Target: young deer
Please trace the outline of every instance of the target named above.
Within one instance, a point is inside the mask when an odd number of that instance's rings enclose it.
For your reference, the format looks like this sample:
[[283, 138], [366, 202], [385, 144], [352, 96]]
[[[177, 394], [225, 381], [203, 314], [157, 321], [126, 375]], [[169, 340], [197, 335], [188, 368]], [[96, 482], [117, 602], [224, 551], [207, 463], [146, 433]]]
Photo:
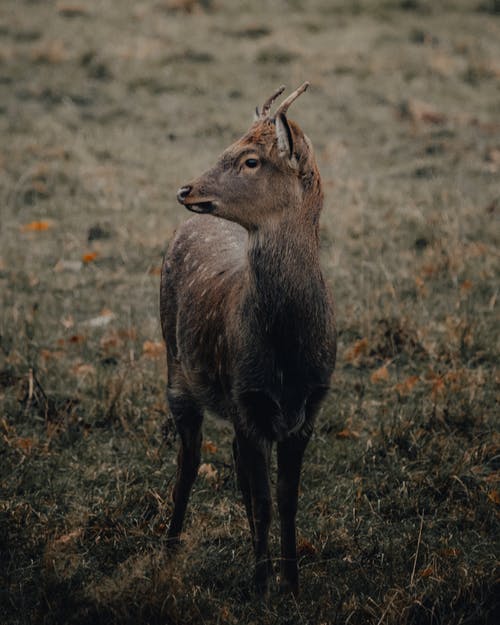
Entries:
[[278, 468], [277, 498], [281, 527], [281, 588], [298, 593], [295, 519], [302, 459], [321, 403], [329, 387], [335, 362], [336, 338], [332, 301], [320, 269], [318, 224], [323, 199], [321, 183], [311, 143], [299, 127], [285, 117], [290, 104], [309, 86], [306, 82], [270, 114], [272, 103], [285, 90], [282, 86], [265, 103], [248, 132], [223, 153], [214, 167], [178, 190], [177, 199], [186, 208], [200, 214], [186, 221], [178, 230], [164, 260], [161, 281], [161, 323], [167, 350], [168, 372], [167, 396], [180, 438], [177, 475], [173, 493], [174, 509], [168, 532], [169, 542], [178, 542], [191, 489], [199, 467], [203, 411], [208, 410], [232, 421], [235, 432], [233, 447], [235, 464], [252, 536], [256, 562], [255, 581], [258, 592], [266, 594], [272, 569], [268, 546], [271, 506], [269, 467], [272, 444], [276, 441]]

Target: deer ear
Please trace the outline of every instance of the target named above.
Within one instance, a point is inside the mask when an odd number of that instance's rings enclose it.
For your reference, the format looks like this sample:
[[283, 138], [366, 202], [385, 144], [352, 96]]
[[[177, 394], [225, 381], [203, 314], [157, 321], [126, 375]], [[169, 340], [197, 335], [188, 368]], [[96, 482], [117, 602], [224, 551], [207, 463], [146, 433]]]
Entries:
[[276, 117], [275, 122], [276, 133], [278, 152], [279, 156], [285, 159], [287, 159], [291, 167], [295, 168], [297, 167], [297, 163], [293, 153], [293, 138], [291, 130], [285, 115], [281, 114]]

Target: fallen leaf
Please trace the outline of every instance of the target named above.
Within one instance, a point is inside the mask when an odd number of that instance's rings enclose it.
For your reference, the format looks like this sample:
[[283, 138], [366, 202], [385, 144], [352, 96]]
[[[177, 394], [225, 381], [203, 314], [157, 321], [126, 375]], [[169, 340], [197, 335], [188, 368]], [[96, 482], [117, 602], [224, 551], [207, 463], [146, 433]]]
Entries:
[[500, 495], [498, 491], [496, 490], [492, 490], [494, 491], [490, 491], [487, 496], [489, 500], [497, 505], [500, 505]]
[[416, 376], [410, 376], [394, 387], [394, 390], [401, 395], [406, 395], [410, 393], [419, 380], [419, 377], [415, 375]]
[[82, 262], [86, 264], [88, 264], [95, 261], [98, 257], [99, 256], [98, 252], [89, 252], [82, 255]]
[[440, 554], [444, 557], [456, 557], [460, 554], [460, 550], [456, 548], [444, 548], [440, 550]]
[[217, 452], [217, 447], [212, 441], [208, 440], [202, 442], [202, 449], [205, 453], [214, 454]]
[[433, 381], [431, 389], [431, 395], [434, 400], [443, 393], [444, 389], [444, 382], [442, 378], [437, 378]]
[[56, 341], [59, 346], [63, 346], [69, 344], [81, 344], [85, 342], [86, 341], [86, 337], [84, 335], [74, 334], [67, 338], [61, 338]]
[[40, 352], [40, 357], [45, 361], [55, 360], [59, 360], [64, 356], [64, 352], [59, 350], [54, 350], [56, 351], [45, 349], [41, 349]]
[[80, 344], [85, 342], [86, 338], [84, 335], [75, 334], [70, 336], [67, 340], [68, 343], [75, 344]]
[[316, 547], [308, 540], [304, 538], [300, 538], [297, 543], [297, 555], [300, 557], [308, 556], [312, 556], [316, 555], [317, 551]]
[[21, 450], [27, 455], [31, 454], [32, 449], [35, 444], [34, 440], [30, 438], [19, 438], [13, 441], [15, 446], [16, 447]]
[[85, 363], [77, 362], [71, 369], [72, 373], [78, 377], [84, 378], [89, 377], [95, 375], [96, 371], [94, 365]]
[[44, 220], [37, 221], [33, 221], [29, 223], [20, 226], [21, 232], [38, 232], [45, 231], [52, 227], [52, 222]]
[[425, 578], [431, 576], [434, 572], [434, 571], [433, 567], [429, 566], [428, 566], [419, 573], [419, 575], [421, 578]]
[[355, 439], [359, 438], [360, 434], [356, 431], [345, 428], [345, 429], [342, 430], [336, 433], [336, 438], [343, 439], [347, 439], [351, 438]]
[[199, 466], [198, 475], [208, 480], [216, 480], [218, 472], [216, 468], [212, 464], [208, 463], [204, 463]]
[[83, 532], [83, 528], [79, 528], [77, 529], [72, 531], [59, 537], [54, 540], [55, 543], [65, 544], [81, 536]]
[[121, 346], [123, 342], [117, 332], [113, 331], [101, 337], [100, 342], [100, 348], [107, 352]]
[[366, 355], [368, 352], [368, 341], [365, 337], [355, 342], [354, 345], [347, 349], [345, 353], [345, 359], [350, 362], [355, 362], [362, 356]]
[[165, 352], [165, 345], [161, 342], [157, 342], [146, 340], [143, 344], [143, 354], [150, 358], [158, 358], [163, 356]]
[[219, 622], [221, 622], [225, 624], [232, 625], [236, 624], [239, 622], [238, 620], [233, 614], [228, 606], [225, 605], [221, 607], [220, 612], [220, 618]]
[[383, 365], [372, 373], [370, 377], [371, 382], [374, 383], [378, 383], [385, 382], [389, 380], [389, 372], [386, 365]]
[[465, 295], [472, 289], [473, 285], [472, 281], [468, 280], [464, 280], [461, 284], [460, 287], [460, 291], [461, 295]]

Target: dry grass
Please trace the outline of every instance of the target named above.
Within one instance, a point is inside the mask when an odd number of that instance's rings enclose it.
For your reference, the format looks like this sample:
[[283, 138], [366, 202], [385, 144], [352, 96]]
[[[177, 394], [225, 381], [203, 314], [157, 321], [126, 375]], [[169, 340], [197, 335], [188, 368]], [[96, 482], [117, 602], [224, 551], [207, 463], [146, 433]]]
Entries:
[[[0, 617], [2, 623], [322, 624], [492, 624], [498, 622], [499, 451], [498, 412], [498, 212], [500, 205], [500, 124], [498, 115], [500, 31], [497, 2], [357, 1], [219, 2], [7, 2], [0, 7]], [[282, 82], [293, 88], [306, 78], [314, 86], [293, 112], [314, 142], [328, 197], [322, 224], [323, 264], [336, 293], [340, 340], [336, 382], [306, 457], [299, 516], [302, 592], [298, 601], [273, 593], [267, 606], [257, 602], [251, 591], [251, 551], [244, 512], [237, 493], [230, 455], [231, 428], [206, 421], [203, 473], [195, 486], [182, 549], [174, 557], [164, 554], [163, 539], [171, 508], [169, 493], [175, 469], [175, 441], [164, 398], [164, 362], [158, 322], [158, 272], [166, 242], [185, 215], [175, 202], [175, 188], [202, 170], [249, 125], [253, 107]], [[274, 554], [279, 534], [273, 527]]]

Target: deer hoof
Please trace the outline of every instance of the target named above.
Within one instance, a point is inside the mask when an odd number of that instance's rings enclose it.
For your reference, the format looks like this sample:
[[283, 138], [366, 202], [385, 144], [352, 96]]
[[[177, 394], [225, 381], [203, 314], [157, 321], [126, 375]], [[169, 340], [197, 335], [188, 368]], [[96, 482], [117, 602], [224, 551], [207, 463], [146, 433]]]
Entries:
[[279, 587], [280, 593], [285, 594], [293, 594], [296, 598], [299, 594], [299, 586], [298, 579], [292, 580], [285, 578], [281, 578], [279, 583]]

